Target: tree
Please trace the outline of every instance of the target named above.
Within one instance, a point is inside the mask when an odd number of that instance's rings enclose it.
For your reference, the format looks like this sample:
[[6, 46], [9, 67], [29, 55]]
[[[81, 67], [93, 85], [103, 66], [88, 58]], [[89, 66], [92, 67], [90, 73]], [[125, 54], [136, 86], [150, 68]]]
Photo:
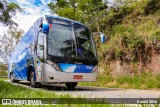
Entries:
[[13, 47], [17, 44], [15, 43], [18, 43], [20, 37], [23, 32], [22, 30], [18, 30], [16, 26], [18, 26], [18, 24], [14, 22], [11, 18], [15, 15], [17, 11], [21, 12], [22, 10], [17, 4], [13, 3], [8, 3], [4, 0], [0, 0], [0, 22], [4, 24], [5, 25], [9, 26], [9, 29], [7, 33], [5, 32], [0, 41], [0, 55], [5, 62], [8, 63], [8, 58], [13, 51]]
[[16, 46], [19, 41], [21, 37], [24, 32], [23, 30], [19, 29], [18, 28], [14, 26], [10, 26], [7, 32], [6, 31], [0, 41], [0, 55], [5, 62], [6, 63], [8, 63], [8, 59], [13, 51], [14, 51], [14, 47]]
[[15, 15], [17, 11], [21, 11], [22, 10], [17, 4], [13, 3], [8, 3], [4, 0], [0, 0], [0, 22], [6, 25], [12, 25], [13, 24], [17, 26], [17, 25], [11, 18]]

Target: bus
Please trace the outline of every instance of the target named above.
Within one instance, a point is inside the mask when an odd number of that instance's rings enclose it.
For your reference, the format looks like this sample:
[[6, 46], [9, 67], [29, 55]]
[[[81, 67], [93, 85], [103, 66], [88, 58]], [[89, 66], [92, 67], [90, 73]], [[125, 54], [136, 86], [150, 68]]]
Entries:
[[[12, 82], [16, 82], [21, 80], [25, 80], [30, 81], [30, 87], [39, 87], [43, 84], [59, 84], [64, 83], [67, 89], [74, 89], [77, 85], [78, 82], [91, 82], [97, 80], [98, 72], [98, 62], [95, 45], [92, 34], [86, 25], [76, 21], [65, 18], [58, 16], [46, 15], [39, 18], [35, 22], [21, 39], [17, 45], [14, 51], [11, 55], [8, 66], [8, 77]], [[105, 37], [101, 34], [102, 40]]]

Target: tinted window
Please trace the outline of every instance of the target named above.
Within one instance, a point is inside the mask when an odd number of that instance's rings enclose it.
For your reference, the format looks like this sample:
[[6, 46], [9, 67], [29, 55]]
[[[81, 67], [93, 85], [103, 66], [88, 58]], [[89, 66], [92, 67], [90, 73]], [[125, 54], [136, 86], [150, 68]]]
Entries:
[[74, 30], [76, 38], [77, 44], [77, 49], [78, 57], [81, 58], [86, 58], [84, 59], [88, 58], [86, 59], [90, 58], [88, 59], [93, 58], [95, 58], [94, 50], [91, 39], [91, 35], [87, 27], [84, 26], [79, 24], [74, 24]]

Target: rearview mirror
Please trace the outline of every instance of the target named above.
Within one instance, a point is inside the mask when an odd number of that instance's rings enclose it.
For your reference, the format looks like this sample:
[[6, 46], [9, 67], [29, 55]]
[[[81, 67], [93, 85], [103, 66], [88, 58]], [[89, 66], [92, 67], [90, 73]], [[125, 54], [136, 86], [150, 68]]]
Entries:
[[93, 35], [100, 35], [101, 43], [105, 43], [106, 39], [105, 34], [101, 32], [94, 32]]
[[47, 21], [45, 20], [43, 20], [42, 29], [43, 33], [48, 34], [49, 32], [49, 25]]

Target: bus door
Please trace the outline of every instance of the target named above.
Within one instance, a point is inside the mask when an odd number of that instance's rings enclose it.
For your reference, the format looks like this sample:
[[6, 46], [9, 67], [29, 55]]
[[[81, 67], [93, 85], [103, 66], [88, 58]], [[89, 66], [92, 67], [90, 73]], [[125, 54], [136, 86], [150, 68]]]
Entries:
[[36, 57], [34, 61], [36, 61], [34, 63], [36, 75], [36, 79], [39, 80], [41, 80], [43, 77], [43, 71], [44, 67], [43, 69], [44, 55], [44, 32], [43, 34], [41, 30], [38, 35], [36, 49]]

